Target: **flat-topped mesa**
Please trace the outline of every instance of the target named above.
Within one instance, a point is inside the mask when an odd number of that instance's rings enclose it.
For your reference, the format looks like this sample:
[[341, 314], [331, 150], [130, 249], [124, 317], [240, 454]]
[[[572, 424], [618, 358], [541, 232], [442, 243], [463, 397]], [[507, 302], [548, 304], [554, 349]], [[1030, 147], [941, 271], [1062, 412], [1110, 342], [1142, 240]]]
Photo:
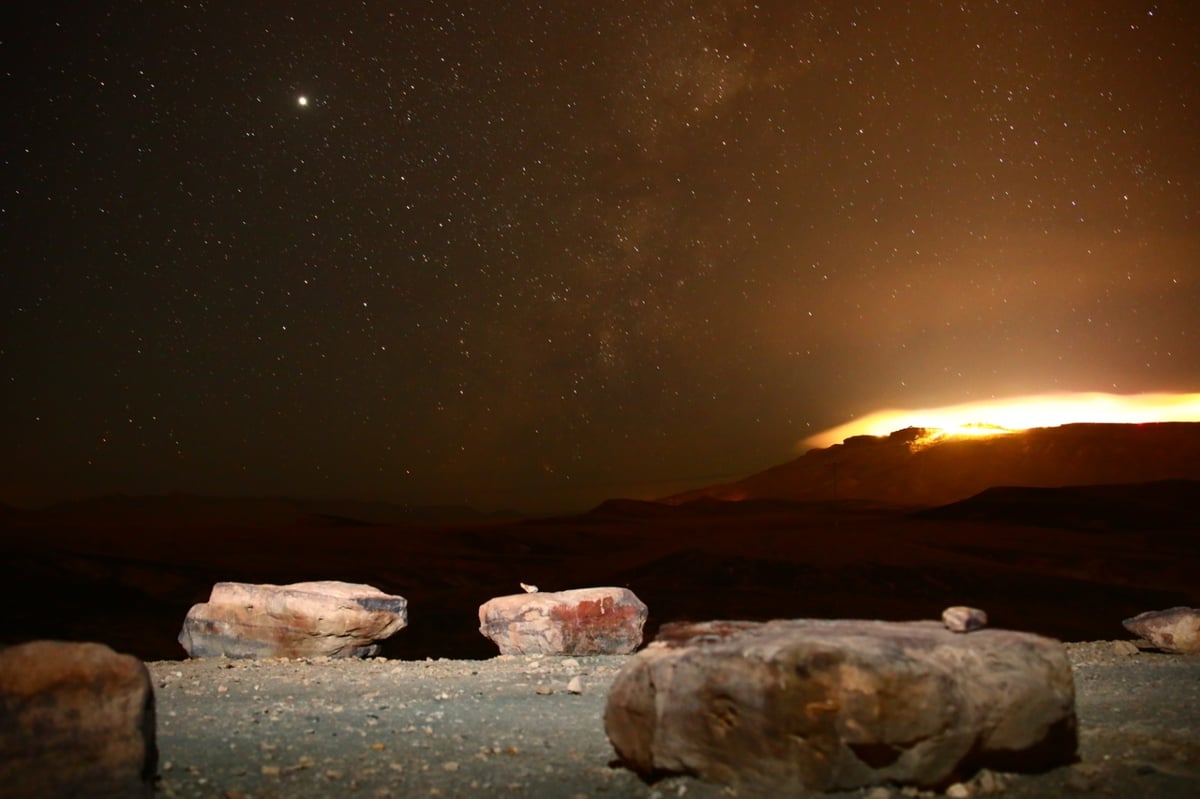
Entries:
[[667, 773], [690, 774], [757, 794], [794, 795], [808, 791], [841, 790], [888, 782], [940, 787], [984, 767], [1008, 771], [1039, 770], [1074, 761], [1077, 747], [1073, 676], [1064, 646], [1056, 641], [1031, 634], [985, 628], [965, 635], [948, 630], [940, 623], [802, 619], [765, 622], [722, 621], [664, 626], [657, 640], [626, 662], [610, 690], [605, 715], [606, 732], [624, 765], [645, 776]]
[[629, 589], [620, 587], [597, 587], [554, 592], [530, 592], [494, 598], [479, 607], [480, 632], [495, 643], [502, 654], [550, 654], [573, 655], [625, 654], [633, 652], [642, 642], [644, 625], [648, 614], [647, 606]]
[[187, 614], [178, 640], [190, 657], [262, 658], [327, 656], [332, 657], [367, 657], [380, 653], [379, 643], [407, 625], [407, 601], [404, 597], [386, 594], [372, 586], [334, 581], [317, 581], [282, 585], [221, 582], [214, 585], [208, 602], [194, 605]]

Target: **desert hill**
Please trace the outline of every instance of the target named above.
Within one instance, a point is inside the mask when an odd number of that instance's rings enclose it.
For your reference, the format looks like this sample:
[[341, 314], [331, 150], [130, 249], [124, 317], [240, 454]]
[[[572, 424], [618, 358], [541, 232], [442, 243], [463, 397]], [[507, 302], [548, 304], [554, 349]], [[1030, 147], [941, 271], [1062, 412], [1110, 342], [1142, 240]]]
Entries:
[[285, 583], [326, 578], [367, 583], [409, 599], [409, 625], [384, 646], [391, 657], [491, 657], [496, 649], [478, 633], [477, 607], [491, 597], [519, 592], [521, 581], [548, 591], [599, 585], [628, 586], [650, 606], [649, 637], [665, 622], [722, 618], [934, 618], [951, 603], [983, 606], [997, 625], [1079, 641], [1122, 636], [1121, 620], [1144, 610], [1200, 603], [1200, 509], [1200, 424], [1073, 425], [984, 440], [950, 441], [916, 449], [917, 430], [881, 439], [853, 439], [738, 482], [674, 497], [669, 504], [617, 499], [575, 516], [502, 520], [479, 517], [451, 522], [416, 518], [391, 505], [187, 496], [109, 498], [8, 515], [0, 532], [0, 644], [38, 638], [97, 640], [148, 659], [181, 658], [176, 636], [190, 604], [204, 600], [217, 581]]
[[1139, 525], [1137, 508], [1162, 508], [1164, 491], [1182, 500], [1194, 486], [1157, 484], [1104, 487], [1100, 495], [1120, 497], [1127, 513], [1118, 527], [1097, 526], [1080, 510], [1092, 488], [987, 491], [972, 500], [933, 510], [849, 500], [813, 502], [700, 500], [676, 506], [610, 502], [594, 513], [548, 519], [444, 525], [381, 525], [311, 516], [276, 526], [119, 526], [103, 518], [59, 523], [49, 514], [27, 513], [0, 536], [0, 643], [40, 638], [99, 640], [151, 660], [182, 657], [175, 639], [190, 604], [204, 600], [216, 581], [284, 583], [320, 578], [363, 582], [409, 598], [409, 624], [384, 647], [390, 657], [490, 657], [496, 650], [478, 633], [477, 608], [490, 597], [519, 592], [520, 581], [555, 590], [592, 585], [627, 585], [651, 607], [648, 636], [664, 622], [720, 618], [853, 617], [892, 619], [935, 618], [947, 604], [970, 604], [986, 608], [996, 624], [1079, 641], [1120, 636], [1120, 620], [1146, 609], [1200, 604], [1195, 572], [1200, 563], [1200, 537], [1189, 517], [1158, 513]]
[[965, 500], [916, 512], [915, 518], [1003, 523], [1053, 528], [1107, 531], [1200, 530], [1200, 480], [1166, 480], [1136, 485], [1117, 484], [1061, 487], [1057, 488], [1003, 486], [993, 487]]
[[930, 506], [952, 503], [998, 486], [1050, 487], [1071, 485], [1130, 484], [1179, 479], [1200, 480], [1200, 422], [1142, 424], [1073, 424], [978, 438], [951, 438], [924, 445], [917, 444], [925, 431], [911, 428], [883, 437], [857, 436], [829, 448], [810, 450], [797, 459], [731, 483], [700, 488], [663, 499], [664, 503], [679, 504], [703, 498], [737, 501], [767, 499], [798, 501], [857, 499]]

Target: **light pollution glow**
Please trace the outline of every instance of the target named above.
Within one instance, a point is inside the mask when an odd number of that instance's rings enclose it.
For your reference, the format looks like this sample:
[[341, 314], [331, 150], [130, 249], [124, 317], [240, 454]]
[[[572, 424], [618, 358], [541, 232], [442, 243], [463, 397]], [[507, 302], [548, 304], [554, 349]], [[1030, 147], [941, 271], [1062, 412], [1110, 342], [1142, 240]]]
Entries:
[[932, 438], [971, 435], [993, 435], [1039, 427], [1051, 427], [1073, 423], [1122, 423], [1183, 422], [1200, 421], [1200, 393], [1151, 393], [1121, 395], [1098, 393], [1064, 393], [1032, 395], [919, 410], [895, 409], [882, 410], [804, 439], [799, 445], [800, 450], [830, 446], [856, 435], [884, 436], [906, 428], [925, 428], [940, 433]]

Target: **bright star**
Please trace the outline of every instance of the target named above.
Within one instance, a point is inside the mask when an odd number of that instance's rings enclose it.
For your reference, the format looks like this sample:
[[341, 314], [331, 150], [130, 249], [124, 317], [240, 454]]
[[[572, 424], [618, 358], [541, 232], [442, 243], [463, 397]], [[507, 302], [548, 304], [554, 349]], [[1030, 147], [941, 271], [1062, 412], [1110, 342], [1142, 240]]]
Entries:
[[308, 98], [304, 95], [300, 95], [297, 99], [298, 105], [302, 107], [307, 106], [309, 102]]

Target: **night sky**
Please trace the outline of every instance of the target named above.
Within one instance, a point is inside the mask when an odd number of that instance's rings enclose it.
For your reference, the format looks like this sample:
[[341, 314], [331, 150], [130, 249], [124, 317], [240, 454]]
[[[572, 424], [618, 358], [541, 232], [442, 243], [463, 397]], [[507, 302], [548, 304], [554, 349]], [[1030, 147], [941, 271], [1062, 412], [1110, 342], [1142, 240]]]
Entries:
[[813, 2], [790, 0], [684, 2], [199, 2], [7, 4], [0, 49], [5, 100], [0, 247], [0, 500], [19, 504], [114, 492], [349, 498], [543, 511], [585, 507], [609, 496], [649, 497], [743, 475], [793, 458], [804, 437], [886, 406], [919, 407], [1049, 391], [1198, 391], [1200, 369], [1200, 6], [1188, 0]]

